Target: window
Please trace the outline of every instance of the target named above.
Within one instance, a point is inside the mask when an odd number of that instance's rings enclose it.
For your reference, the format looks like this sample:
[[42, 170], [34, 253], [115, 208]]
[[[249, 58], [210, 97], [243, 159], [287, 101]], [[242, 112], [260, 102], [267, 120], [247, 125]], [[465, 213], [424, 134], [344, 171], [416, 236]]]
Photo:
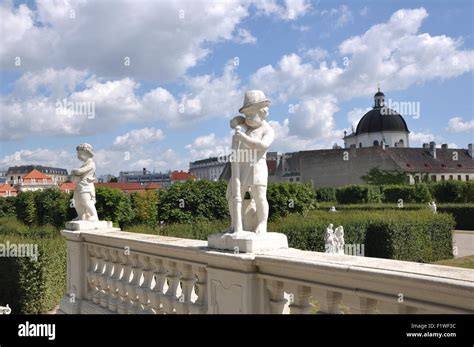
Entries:
[[292, 182], [293, 182], [293, 178], [290, 178], [289, 181]]
[[432, 175], [431, 177], [431, 181], [436, 182], [437, 180], [437, 179], [436, 175]]
[[376, 141], [373, 141], [373, 145], [375, 146], [379, 146], [379, 144], [378, 140], [374, 140]]
[[362, 143], [359, 143], [359, 148], [362, 148]]
[[458, 181], [462, 181], [462, 176], [460, 175], [458, 175]]
[[449, 180], [453, 180], [453, 175], [449, 175]]
[[404, 143], [403, 139], [400, 139], [399, 143], [399, 147], [404, 147]]
[[441, 180], [444, 181], [445, 181], [445, 176], [443, 175], [441, 175]]
[[13, 175], [12, 177], [11, 175], [10, 180], [13, 181], [14, 179]]
[[299, 182], [300, 180], [300, 178], [298, 176], [295, 180]]
[[419, 183], [420, 181], [420, 177], [416, 175], [417, 176], [414, 176], [415, 183]]
[[467, 182], [468, 180], [469, 182], [469, 175], [467, 175], [465, 177]]

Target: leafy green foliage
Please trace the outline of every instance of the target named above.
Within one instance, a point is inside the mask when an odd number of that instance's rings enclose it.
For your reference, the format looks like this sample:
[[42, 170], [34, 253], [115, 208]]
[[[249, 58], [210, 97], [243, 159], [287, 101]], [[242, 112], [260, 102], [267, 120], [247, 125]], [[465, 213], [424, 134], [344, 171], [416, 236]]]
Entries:
[[48, 189], [36, 192], [35, 199], [37, 218], [37, 224], [42, 225], [50, 224], [58, 227], [62, 227], [67, 219], [70, 197], [68, 193], [63, 192], [58, 189]]
[[379, 169], [378, 167], [374, 167], [368, 171], [367, 175], [362, 176], [361, 178], [365, 183], [374, 185], [397, 184], [401, 184], [406, 183], [406, 175], [404, 172], [396, 170], [387, 170]]
[[336, 189], [336, 198], [338, 202], [342, 204], [361, 203], [377, 203], [382, 201], [382, 196], [381, 192], [380, 187], [376, 186], [366, 185], [350, 185], [342, 187]]
[[155, 225], [157, 224], [158, 210], [158, 191], [147, 191], [135, 193], [130, 196], [135, 218], [134, 219], [134, 223], [141, 224], [141, 223], [146, 224]]
[[423, 183], [421, 183], [414, 185], [389, 185], [383, 187], [383, 201], [387, 203], [396, 203], [401, 199], [404, 203], [427, 202], [431, 201], [432, 199], [430, 192], [427, 185]]
[[132, 207], [130, 195], [120, 190], [107, 187], [98, 187], [96, 191], [96, 208], [100, 219], [112, 221], [119, 224], [118, 225], [122, 228], [132, 223], [134, 216], [134, 212]]
[[313, 207], [314, 195], [313, 187], [309, 184], [281, 183], [273, 183], [268, 186], [267, 193], [267, 199], [269, 203], [269, 216], [271, 221], [277, 218], [286, 216], [291, 213], [303, 214]]
[[438, 202], [455, 203], [474, 203], [474, 181], [453, 181], [443, 181], [435, 183], [430, 184], [429, 187], [433, 196]]
[[201, 220], [205, 221], [209, 221], [221, 219], [228, 217], [228, 209], [225, 194], [227, 186], [225, 182], [212, 182], [204, 180], [198, 181], [189, 181], [176, 183], [166, 190], [159, 191], [158, 216], [159, 220], [168, 223], [190, 223]]
[[15, 199], [15, 203], [16, 211], [18, 219], [22, 220], [25, 224], [30, 225], [35, 224], [37, 220], [37, 212], [36, 208], [35, 199], [36, 192], [26, 191], [28, 192], [21, 192], [17, 195]]
[[2, 217], [11, 216], [15, 216], [16, 214], [15, 201], [15, 197], [0, 197], [0, 218]]

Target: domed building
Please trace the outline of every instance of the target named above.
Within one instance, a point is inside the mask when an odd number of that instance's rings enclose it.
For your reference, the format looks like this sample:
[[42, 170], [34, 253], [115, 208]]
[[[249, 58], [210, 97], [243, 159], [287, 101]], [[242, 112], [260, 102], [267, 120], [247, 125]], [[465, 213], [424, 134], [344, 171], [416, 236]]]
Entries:
[[385, 95], [378, 87], [378, 91], [374, 96], [374, 104], [373, 109], [369, 111], [362, 117], [357, 126], [356, 131], [349, 135], [345, 131], [344, 142], [345, 148], [355, 147], [359, 148], [385, 145], [387, 147], [409, 147], [409, 131], [406, 123], [403, 117], [396, 111], [385, 106], [384, 101]]

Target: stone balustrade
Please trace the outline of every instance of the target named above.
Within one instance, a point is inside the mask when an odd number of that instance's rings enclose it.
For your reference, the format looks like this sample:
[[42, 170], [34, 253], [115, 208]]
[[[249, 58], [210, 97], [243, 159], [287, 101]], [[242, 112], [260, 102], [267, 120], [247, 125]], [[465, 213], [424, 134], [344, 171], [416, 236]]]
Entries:
[[61, 231], [67, 242], [68, 251], [67, 266], [68, 272], [67, 293], [60, 302], [60, 311], [67, 313], [173, 314], [266, 313], [280, 314], [339, 313], [474, 313], [474, 270], [373, 258], [329, 254], [291, 249], [284, 249], [253, 254], [237, 254], [208, 249], [205, 241], [131, 233], [111, 229], [91, 231]]

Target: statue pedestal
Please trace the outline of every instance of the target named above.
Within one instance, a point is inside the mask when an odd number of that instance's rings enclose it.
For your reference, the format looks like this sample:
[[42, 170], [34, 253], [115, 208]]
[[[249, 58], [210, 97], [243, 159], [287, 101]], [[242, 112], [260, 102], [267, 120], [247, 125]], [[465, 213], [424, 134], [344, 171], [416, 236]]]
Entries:
[[114, 228], [112, 222], [110, 221], [95, 221], [80, 220], [76, 221], [72, 221], [66, 222], [66, 229], [72, 231], [98, 230], [99, 229], [108, 229], [112, 231], [116, 231], [121, 229], [117, 228]]
[[225, 233], [213, 234], [208, 236], [208, 247], [214, 249], [232, 251], [236, 253], [257, 253], [262, 251], [266, 251], [279, 249], [288, 248], [288, 243], [286, 235], [279, 233], [269, 232], [261, 234], [257, 234], [253, 232], [244, 231], [239, 233]]

